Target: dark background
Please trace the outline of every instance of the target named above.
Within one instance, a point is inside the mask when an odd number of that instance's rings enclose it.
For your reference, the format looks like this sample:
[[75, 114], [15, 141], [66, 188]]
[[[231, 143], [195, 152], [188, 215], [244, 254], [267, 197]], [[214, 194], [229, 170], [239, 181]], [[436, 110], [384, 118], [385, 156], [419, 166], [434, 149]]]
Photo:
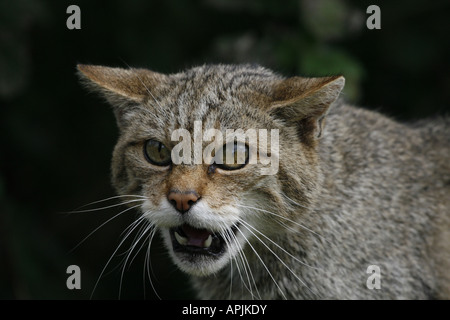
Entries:
[[[87, 204], [114, 196], [109, 180], [110, 157], [118, 134], [110, 107], [98, 97], [85, 91], [79, 84], [75, 72], [76, 63], [144, 67], [169, 74], [197, 64], [221, 62], [226, 63], [257, 62], [286, 75], [316, 76], [342, 74], [348, 79], [343, 95], [352, 103], [379, 110], [404, 122], [449, 112], [450, 79], [449, 60], [450, 4], [448, 0], [349, 1], [341, 0], [301, 0], [271, 1], [205, 0], [199, 1], [172, 0], [156, 1], [142, 0], [95, 2], [88, 1], [0, 0], [0, 299], [89, 299], [124, 299], [155, 298], [147, 276], [143, 276], [145, 248], [126, 267], [121, 281], [122, 265], [129, 243], [120, 248], [101, 276], [102, 270], [124, 236], [123, 232], [135, 219], [136, 213], [129, 211], [102, 226], [83, 242], [91, 232], [125, 208], [118, 207], [83, 213], [67, 213]], [[152, 246], [152, 281], [162, 299], [192, 298], [186, 278], [171, 263], [156, 237]], [[381, 7], [381, 30], [368, 30], [366, 9], [372, 3]], [[68, 30], [66, 8], [73, 3], [81, 8], [81, 30]], [[73, 263], [81, 268], [81, 290], [68, 290], [66, 268]], [[110, 200], [84, 208], [99, 208], [117, 203]]]

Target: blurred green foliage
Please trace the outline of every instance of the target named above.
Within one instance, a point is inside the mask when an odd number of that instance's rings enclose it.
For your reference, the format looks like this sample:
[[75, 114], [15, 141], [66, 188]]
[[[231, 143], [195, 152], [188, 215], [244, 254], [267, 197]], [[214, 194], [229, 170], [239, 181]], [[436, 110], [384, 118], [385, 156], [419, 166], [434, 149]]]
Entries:
[[[377, 1], [345, 0], [192, 0], [142, 0], [98, 2], [88, 1], [0, 0], [0, 299], [72, 299], [89, 298], [106, 263], [120, 242], [122, 231], [135, 220], [135, 213], [128, 212], [106, 224], [83, 242], [87, 235], [119, 212], [120, 208], [73, 214], [64, 213], [91, 202], [112, 197], [114, 193], [109, 184], [110, 157], [117, 134], [114, 117], [103, 100], [82, 90], [75, 75], [75, 64], [80, 63], [145, 67], [162, 72], [175, 72], [195, 64], [252, 62], [264, 65], [286, 75], [319, 76], [343, 73], [347, 80], [344, 95], [348, 101], [377, 109], [405, 121], [448, 111], [450, 90], [449, 49], [449, 2], [445, 0], [426, 1], [422, 0]], [[121, 262], [127, 247], [127, 242], [106, 269], [94, 291], [93, 298], [119, 298], [134, 298], [156, 298], [143, 269], [145, 254], [141, 252], [121, 277]], [[155, 238], [152, 248], [153, 283], [162, 299], [193, 297], [185, 278], [171, 263], [159, 240]], [[66, 267], [72, 264], [80, 265], [82, 272], [82, 289], [71, 291], [66, 288]], [[381, 7], [381, 30], [367, 30], [365, 23], [367, 18], [366, 9], [372, 3]], [[81, 8], [81, 30], [68, 30], [66, 8], [75, 3]], [[113, 200], [98, 205], [112, 205]]]

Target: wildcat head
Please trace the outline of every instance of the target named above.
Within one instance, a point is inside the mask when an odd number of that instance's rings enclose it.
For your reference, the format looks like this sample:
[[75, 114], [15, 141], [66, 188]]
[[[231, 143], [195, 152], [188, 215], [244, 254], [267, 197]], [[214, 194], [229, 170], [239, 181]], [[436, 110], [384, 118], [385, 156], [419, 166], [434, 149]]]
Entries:
[[[320, 188], [320, 171], [316, 149], [318, 139], [323, 129], [325, 116], [331, 103], [337, 98], [344, 84], [344, 77], [306, 78], [284, 78], [260, 66], [240, 65], [212, 65], [193, 68], [181, 73], [167, 75], [143, 69], [123, 69], [79, 64], [78, 69], [83, 80], [93, 89], [102, 93], [114, 109], [120, 134], [112, 159], [112, 181], [119, 195], [135, 195], [143, 199], [139, 207], [141, 213], [162, 235], [172, 258], [181, 270], [196, 276], [210, 275], [221, 269], [246, 247], [254, 245], [254, 238], [261, 234], [268, 235], [274, 233], [298, 215], [307, 214], [309, 208], [313, 207]], [[230, 130], [238, 131], [245, 134], [229, 136]]]

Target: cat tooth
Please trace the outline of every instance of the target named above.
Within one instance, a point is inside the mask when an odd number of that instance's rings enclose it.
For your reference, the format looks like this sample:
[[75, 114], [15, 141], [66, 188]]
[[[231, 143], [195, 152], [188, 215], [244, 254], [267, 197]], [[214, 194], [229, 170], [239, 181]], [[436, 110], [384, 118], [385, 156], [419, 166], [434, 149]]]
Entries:
[[210, 234], [206, 240], [205, 239], [204, 246], [205, 248], [209, 248], [211, 246], [212, 242], [212, 235]]
[[180, 235], [175, 231], [174, 234], [176, 239], [178, 243], [182, 245], [186, 245], [188, 241], [188, 239], [184, 237], [183, 237]]

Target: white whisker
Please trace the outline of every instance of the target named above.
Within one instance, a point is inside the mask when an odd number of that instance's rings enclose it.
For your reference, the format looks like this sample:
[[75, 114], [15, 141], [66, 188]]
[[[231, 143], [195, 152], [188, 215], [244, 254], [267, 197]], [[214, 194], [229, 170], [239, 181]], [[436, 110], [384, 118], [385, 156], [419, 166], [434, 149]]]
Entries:
[[[95, 208], [92, 209], [78, 210], [68, 212], [69, 214], [76, 213], [83, 213], [92, 212], [109, 209], [112, 208], [125, 205], [136, 202], [142, 202], [146, 200], [144, 199], [133, 199], [135, 200], [130, 200], [123, 202], [107, 206], [103, 207]], [[86, 206], [101, 202], [107, 200], [99, 200], [101, 201], [94, 202], [84, 206]]]
[[[135, 224], [137, 225], [142, 223], [142, 228], [138, 231], [136, 236], [131, 247], [127, 249], [128, 255], [127, 253], [126, 257], [123, 262], [123, 266], [120, 279], [119, 292], [119, 300], [121, 294], [123, 279], [127, 263], [133, 251], [140, 241], [144, 236], [151, 228], [152, 227], [151, 223], [145, 221], [143, 217], [142, 217], [135, 221], [139, 221], [140, 222]], [[137, 251], [133, 258], [131, 260], [129, 264], [130, 267], [132, 263], [142, 248], [145, 243], [145, 241], [143, 241], [143, 243]]]
[[144, 261], [143, 276], [145, 282], [145, 270], [147, 270], [147, 274], [149, 279], [150, 284], [154, 293], [160, 301], [161, 300], [162, 300], [158, 293], [157, 292], [155, 287], [153, 283], [151, 273], [153, 273], [153, 269], [151, 265], [150, 252], [153, 239], [156, 233], [156, 227], [154, 227], [151, 231], [146, 254]]
[[[250, 228], [255, 231], [273, 244], [289, 256], [301, 264], [310, 268], [318, 270], [321, 270], [321, 268], [315, 267], [308, 264], [300, 260], [296, 257], [283, 248], [274, 241], [265, 235], [265, 234], [258, 230], [250, 224], [245, 221], [241, 219], [240, 218], [240, 222], [246, 226], [246, 227]], [[263, 242], [262, 241], [258, 238], [261, 242]], [[252, 234], [256, 236], [254, 233]]]
[[[132, 224], [134, 225], [123, 238], [120, 242], [117, 247], [111, 255], [101, 272], [95, 284], [92, 292], [90, 298], [92, 299], [94, 292], [97, 287], [99, 282], [105, 271], [108, 266], [117, 252], [126, 240], [130, 235], [137, 227], [140, 224], [135, 221]], [[141, 216], [140, 220], [142, 218]]]
[[311, 233], [332, 244], [332, 242], [316, 232], [305, 226], [304, 225], [293, 220], [276, 213], [263, 209], [255, 207], [242, 205], [240, 204], [236, 204], [236, 206], [244, 208], [251, 209], [269, 214], [287, 221], [302, 228], [302, 229], [306, 230]]
[[107, 220], [97, 227], [92, 231], [83, 239], [73, 248], [69, 251], [69, 253], [73, 252], [75, 250], [91, 236], [101, 228], [114, 219], [128, 211], [129, 211], [140, 206], [140, 204], [133, 206], [126, 209], [125, 209]]
[[245, 236], [239, 228], [238, 227], [238, 232], [243, 236], [247, 243], [253, 251], [257, 257], [260, 261], [262, 265], [267, 272], [277, 288], [280, 292], [284, 299], [287, 300], [287, 299], [283, 291], [275, 279], [270, 271], [266, 265], [263, 260], [257, 252], [255, 248], [252, 246], [250, 242]]
[[272, 253], [290, 273], [303, 285], [309, 290], [313, 293], [316, 294], [313, 290], [309, 288], [303, 280], [283, 261], [267, 244], [259, 237], [252, 231], [250, 229], [245, 223], [245, 222], [241, 220], [242, 225], [257, 239]]
[[138, 195], [117, 195], [119, 196], [114, 196], [99, 200], [83, 205], [77, 209], [71, 211], [65, 212], [62, 213], [66, 214], [81, 213], [97, 211], [103, 210], [118, 206], [119, 206], [130, 203], [128, 201], [124, 202], [117, 203], [113, 205], [109, 206], [96, 208], [92, 209], [88, 209], [80, 210], [83, 208], [97, 204], [117, 199], [124, 198], [134, 198], [136, 199], [130, 200], [131, 202], [138, 201], [143, 201], [147, 199], [147, 197]]
[[236, 256], [236, 266], [241, 279], [241, 283], [248, 291], [252, 297], [252, 299], [255, 298], [252, 287], [252, 281], [260, 300], [261, 297], [257, 289], [256, 283], [250, 266], [247, 258], [245, 255], [245, 253], [234, 232], [230, 231], [227, 226], [224, 226], [223, 231], [221, 235], [227, 243], [229, 248], [232, 240], [238, 248], [237, 252], [246, 276], [248, 285], [246, 283], [239, 267], [239, 262]]
[[289, 197], [283, 192], [280, 192], [280, 194], [284, 197], [290, 202], [295, 205], [302, 208], [315, 211], [319, 211], [317, 209], [311, 208], [308, 207], [301, 204], [300, 204]]

